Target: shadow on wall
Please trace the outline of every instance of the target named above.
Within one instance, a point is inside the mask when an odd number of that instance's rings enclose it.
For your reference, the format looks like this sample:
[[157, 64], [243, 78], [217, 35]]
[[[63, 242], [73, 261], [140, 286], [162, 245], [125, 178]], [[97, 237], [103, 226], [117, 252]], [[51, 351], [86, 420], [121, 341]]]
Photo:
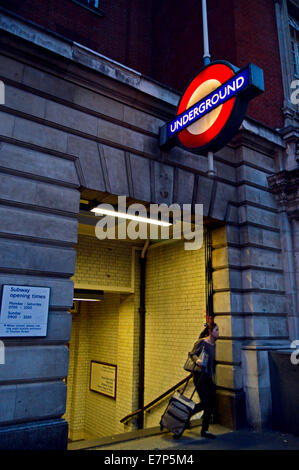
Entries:
[[293, 364], [291, 361], [291, 355], [294, 350], [282, 350], [269, 352], [270, 373], [272, 400], [272, 423], [273, 429], [292, 434], [299, 435], [299, 364]]

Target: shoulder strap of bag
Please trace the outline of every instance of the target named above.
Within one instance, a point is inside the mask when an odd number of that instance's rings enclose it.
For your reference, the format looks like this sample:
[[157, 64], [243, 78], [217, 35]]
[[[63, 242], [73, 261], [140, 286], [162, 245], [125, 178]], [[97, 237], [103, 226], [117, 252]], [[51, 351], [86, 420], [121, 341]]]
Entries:
[[204, 346], [204, 340], [203, 338], [199, 338], [194, 344], [191, 352], [189, 353], [192, 355], [200, 349], [202, 350]]

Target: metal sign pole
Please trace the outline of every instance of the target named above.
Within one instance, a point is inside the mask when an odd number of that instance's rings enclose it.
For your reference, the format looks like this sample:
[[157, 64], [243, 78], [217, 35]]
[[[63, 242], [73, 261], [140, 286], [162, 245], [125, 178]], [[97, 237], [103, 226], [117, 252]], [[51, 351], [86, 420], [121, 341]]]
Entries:
[[[202, 13], [203, 29], [203, 33], [204, 53], [203, 58], [204, 66], [207, 66], [211, 62], [210, 58], [209, 47], [208, 26], [207, 15], [207, 11], [206, 0], [202, 0]], [[214, 167], [214, 155], [212, 151], [208, 152], [208, 176], [212, 178], [215, 174]]]
[[204, 66], [208, 65], [210, 62], [209, 44], [208, 31], [207, 11], [206, 0], [202, 0], [202, 12], [203, 28], [203, 32], [204, 52], [203, 58], [204, 64]]

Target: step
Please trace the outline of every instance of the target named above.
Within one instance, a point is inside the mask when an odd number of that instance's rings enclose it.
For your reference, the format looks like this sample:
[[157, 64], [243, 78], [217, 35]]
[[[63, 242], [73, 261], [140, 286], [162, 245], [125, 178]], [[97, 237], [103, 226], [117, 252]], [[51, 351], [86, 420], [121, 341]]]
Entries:
[[[68, 443], [68, 450], [86, 450], [94, 448], [98, 448], [124, 442], [162, 434], [166, 432], [160, 430], [160, 426], [157, 427], [153, 427], [124, 433], [116, 435], [103, 437], [90, 440], [83, 440], [71, 442]], [[200, 426], [202, 422], [202, 419], [193, 419], [190, 424], [191, 428]]]

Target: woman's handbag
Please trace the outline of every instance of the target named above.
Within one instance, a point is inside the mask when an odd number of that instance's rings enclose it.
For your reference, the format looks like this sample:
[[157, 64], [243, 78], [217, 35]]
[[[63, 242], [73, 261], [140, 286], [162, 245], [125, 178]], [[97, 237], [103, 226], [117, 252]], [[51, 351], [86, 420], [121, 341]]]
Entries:
[[184, 370], [186, 370], [188, 372], [193, 372], [196, 370], [198, 371], [203, 368], [204, 370], [207, 366], [208, 360], [208, 355], [204, 348], [204, 346], [199, 356], [200, 361], [201, 359], [202, 365], [203, 366], [199, 366], [192, 360], [190, 351], [188, 354], [188, 357], [184, 365]]
[[195, 363], [192, 359], [191, 357], [191, 353], [189, 351], [187, 359], [184, 365], [184, 370], [186, 370], [188, 372], [193, 372], [195, 368], [196, 364]]

